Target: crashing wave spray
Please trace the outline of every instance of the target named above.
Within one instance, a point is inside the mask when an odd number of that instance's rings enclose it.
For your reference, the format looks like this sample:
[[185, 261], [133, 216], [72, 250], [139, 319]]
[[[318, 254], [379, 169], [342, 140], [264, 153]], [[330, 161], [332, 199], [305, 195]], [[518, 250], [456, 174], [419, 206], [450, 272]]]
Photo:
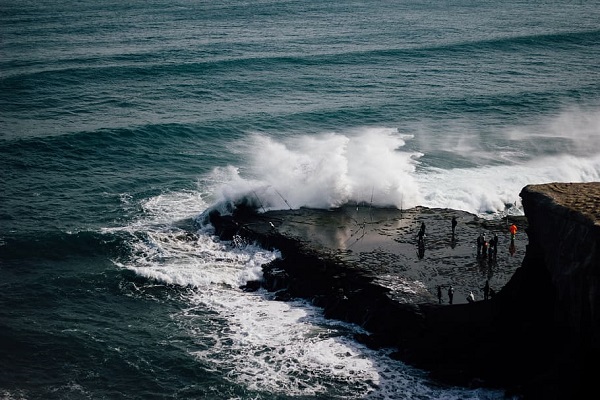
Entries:
[[[406, 209], [420, 205], [432, 208], [452, 208], [479, 214], [502, 214], [509, 205], [519, 212], [520, 206], [519, 192], [525, 185], [553, 182], [587, 182], [600, 180], [600, 134], [597, 113], [570, 112], [563, 113], [554, 119], [525, 127], [507, 127], [485, 132], [487, 148], [478, 145], [475, 139], [469, 139], [469, 146], [459, 139], [469, 135], [476, 139], [476, 133], [450, 129], [442, 134], [423, 129], [413, 136], [399, 134], [395, 128], [365, 128], [346, 133], [330, 133], [314, 136], [304, 135], [277, 139], [261, 134], [250, 135], [247, 140], [238, 144], [240, 152], [246, 161], [244, 168], [227, 167], [213, 170], [210, 180], [219, 183], [217, 203], [227, 204], [245, 197], [251, 197], [266, 209], [283, 209], [304, 207], [319, 208], [331, 208], [350, 203], [389, 206]], [[576, 125], [571, 121], [581, 116], [587, 117]], [[457, 167], [457, 160], [462, 160], [463, 167]]]
[[241, 177], [239, 169], [230, 167], [214, 170], [214, 176], [229, 177], [221, 189], [221, 201], [230, 201], [255, 191], [262, 204], [269, 209], [297, 208], [301, 207], [330, 208], [349, 203], [366, 203], [378, 206], [412, 207], [418, 205], [421, 201], [414, 175], [420, 153], [403, 151], [408, 136], [401, 136], [395, 129], [383, 128], [373, 128], [350, 134], [329, 133], [317, 136], [299, 136], [277, 141], [273, 138], [257, 134], [251, 136], [245, 147], [249, 164], [244, 170], [246, 177]]

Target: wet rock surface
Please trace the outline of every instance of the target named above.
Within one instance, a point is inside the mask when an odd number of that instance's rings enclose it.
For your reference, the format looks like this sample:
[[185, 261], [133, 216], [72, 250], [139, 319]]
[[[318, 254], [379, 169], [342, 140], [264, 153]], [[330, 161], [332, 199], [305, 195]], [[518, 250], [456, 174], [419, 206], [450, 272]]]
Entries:
[[[275, 299], [306, 298], [323, 308], [326, 316], [359, 324], [370, 333], [356, 339], [372, 347], [389, 347], [397, 349], [394, 357], [430, 371], [435, 378], [450, 384], [502, 386], [507, 381], [475, 364], [472, 359], [489, 357], [493, 347], [476, 348], [471, 341], [481, 341], [472, 334], [486, 335], [485, 344], [493, 335], [491, 323], [491, 300], [467, 304], [467, 296], [472, 290], [477, 300], [482, 300], [486, 279], [497, 292], [507, 283], [522, 261], [526, 246], [526, 219], [520, 216], [499, 220], [486, 220], [462, 211], [418, 207], [410, 210], [372, 208], [358, 205], [331, 210], [306, 209], [257, 213], [250, 208], [239, 206], [232, 216], [211, 215], [210, 220], [222, 239], [256, 241], [263, 247], [280, 251], [283, 257], [263, 267], [264, 281], [249, 283], [244, 289], [255, 290], [259, 285], [274, 293]], [[495, 233], [499, 240], [496, 258], [477, 257], [477, 238], [481, 233], [490, 239]], [[419, 255], [418, 234], [422, 223], [425, 223], [424, 252]], [[519, 229], [511, 251], [508, 225], [515, 223]], [[453, 306], [449, 305], [447, 288], [454, 287]], [[437, 296], [438, 285], [442, 288], [441, 305]], [[458, 221], [452, 236], [452, 217]]]
[[[273, 211], [261, 214], [235, 215], [235, 232], [245, 237], [257, 239], [265, 246], [282, 250], [285, 257], [297, 255], [285, 253], [290, 244], [283, 245], [285, 240], [295, 242], [297, 247], [287, 252], [301, 252], [335, 264], [346, 272], [351, 271], [388, 290], [391, 299], [403, 303], [438, 303], [437, 287], [441, 286], [443, 290], [442, 304], [448, 304], [447, 288], [452, 285], [454, 289], [454, 304], [467, 303], [467, 295], [472, 291], [478, 300], [484, 299], [483, 289], [488, 279], [492, 290], [498, 291], [506, 284], [523, 259], [527, 242], [525, 231], [527, 220], [522, 216], [513, 216], [500, 220], [486, 220], [465, 212], [446, 209], [430, 209], [422, 207], [407, 210], [372, 208], [365, 206], [348, 206], [333, 210], [306, 209], [283, 211]], [[495, 233], [499, 239], [496, 258], [477, 257], [477, 237], [483, 233], [489, 240]], [[418, 253], [418, 233], [421, 223], [425, 223], [424, 251], [421, 257]], [[510, 234], [507, 227], [514, 222], [519, 230], [515, 238], [513, 252], [510, 251]], [[452, 233], [452, 217], [456, 217], [457, 223], [454, 237]]]
[[[377, 209], [362, 205], [329, 210], [306, 209], [257, 213], [254, 208], [240, 205], [230, 217], [214, 213], [208, 217], [221, 238], [259, 242], [263, 247], [280, 250], [283, 257], [263, 267], [264, 281], [248, 283], [247, 291], [263, 287], [273, 292], [276, 299], [305, 298], [324, 308], [326, 316], [356, 323], [365, 328], [369, 334], [356, 338], [372, 347], [390, 347], [396, 349], [393, 357], [428, 371], [431, 377], [444, 383], [475, 387], [482, 386], [503, 388], [508, 395], [517, 395], [527, 399], [559, 399], [598, 395], [594, 371], [600, 352], [600, 278], [600, 225], [598, 221], [600, 201], [600, 183], [590, 184], [553, 184], [528, 186], [520, 193], [527, 217], [488, 220], [457, 210], [418, 208], [407, 210]], [[483, 233], [498, 236], [498, 251], [495, 259], [478, 257], [476, 238]], [[482, 300], [485, 281], [497, 292], [490, 300]], [[425, 226], [422, 249], [417, 245], [422, 222]], [[449, 305], [447, 289], [451, 284], [454, 289], [453, 305]], [[509, 229], [513, 223], [518, 229], [512, 246]], [[467, 294], [474, 292], [476, 302], [467, 303]], [[456, 233], [452, 235], [452, 217], [457, 219]], [[437, 288], [442, 287], [442, 303], [438, 303]]]

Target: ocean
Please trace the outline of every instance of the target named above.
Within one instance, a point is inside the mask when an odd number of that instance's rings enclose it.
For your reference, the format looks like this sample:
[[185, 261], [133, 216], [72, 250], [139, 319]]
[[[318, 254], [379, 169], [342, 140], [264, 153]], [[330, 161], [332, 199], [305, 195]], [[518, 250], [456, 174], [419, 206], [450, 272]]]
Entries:
[[519, 192], [528, 183], [600, 181], [600, 4], [596, 1], [468, 1], [176, 0], [44, 0], [0, 0], [0, 398], [11, 399], [499, 399], [503, 389], [452, 387], [432, 381], [426, 373], [389, 358], [389, 349], [371, 350], [353, 340], [362, 327], [323, 318], [321, 310], [304, 301], [279, 302], [263, 291], [248, 293], [238, 288], [249, 280], [260, 278], [262, 265], [282, 255], [247, 243], [218, 241], [201, 217], [210, 209], [227, 210], [229, 203], [246, 195], [259, 198], [264, 209], [329, 208], [356, 202], [406, 209], [417, 206], [463, 210], [490, 219], [521, 212]]

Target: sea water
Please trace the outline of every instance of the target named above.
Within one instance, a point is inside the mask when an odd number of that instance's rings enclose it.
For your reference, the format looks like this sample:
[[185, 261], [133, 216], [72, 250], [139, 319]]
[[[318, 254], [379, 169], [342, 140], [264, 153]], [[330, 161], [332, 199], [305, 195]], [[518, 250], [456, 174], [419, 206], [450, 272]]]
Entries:
[[431, 381], [425, 373], [388, 357], [389, 350], [371, 350], [352, 340], [362, 327], [324, 319], [320, 310], [303, 301], [277, 302], [266, 292], [245, 293], [238, 287], [261, 276], [261, 265], [282, 255], [241, 241], [220, 242], [202, 221], [202, 213], [247, 195], [259, 200], [264, 210], [305, 207], [328, 208], [351, 202], [367, 202], [374, 206], [455, 208], [493, 219], [520, 212], [519, 191], [528, 183], [600, 181], [600, 8], [596, 1], [294, 1], [234, 1], [158, 0], [46, 1], [1, 0], [0, 8], [0, 397], [11, 399], [205, 398], [210, 399], [492, 399], [503, 397], [503, 390], [448, 387]]

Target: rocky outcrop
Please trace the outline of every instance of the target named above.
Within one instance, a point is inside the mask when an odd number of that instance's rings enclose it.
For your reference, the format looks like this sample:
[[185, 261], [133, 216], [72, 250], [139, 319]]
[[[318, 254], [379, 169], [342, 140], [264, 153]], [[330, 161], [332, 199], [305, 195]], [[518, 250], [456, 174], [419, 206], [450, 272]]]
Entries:
[[[452, 307], [431, 312], [426, 316], [429, 326], [423, 341], [414, 343], [410, 351], [414, 363], [430, 370], [439, 377], [462, 368], [464, 375], [484, 379], [487, 383], [501, 386], [528, 399], [565, 399], [596, 398], [600, 389], [595, 381], [600, 352], [600, 183], [572, 184], [555, 184], [531, 185], [524, 188], [520, 194], [528, 222], [527, 232], [529, 243], [521, 266], [493, 301], [480, 303], [477, 308]], [[463, 362], [449, 362], [446, 369], [436, 366], [437, 357], [434, 350], [450, 357], [462, 357]], [[448, 331], [440, 327], [451, 327]]]
[[550, 326], [552, 342], [548, 342], [547, 350], [554, 355], [552, 370], [548, 372], [550, 384], [557, 379], [562, 383], [555, 392], [561, 394], [563, 398], [588, 397], [586, 390], [598, 392], [595, 375], [600, 358], [600, 183], [555, 183], [543, 185], [531, 185], [524, 188], [520, 194], [529, 223], [528, 233], [529, 241], [526, 258], [522, 266], [524, 278], [520, 282], [521, 287], [514, 289], [513, 300], [522, 298], [528, 300], [539, 293], [544, 302], [530, 312], [542, 309]]
[[[525, 187], [520, 194], [527, 218], [517, 223], [528, 231], [526, 253], [522, 234], [516, 239], [520, 266], [510, 267], [516, 258], [505, 253], [497, 262], [474, 261], [472, 238], [483, 230], [497, 234], [507, 242], [508, 235], [505, 223], [485, 221], [453, 210], [432, 210], [420, 208], [403, 212], [387, 210], [369, 211], [370, 221], [346, 210], [293, 210], [258, 214], [243, 205], [226, 218], [214, 212], [208, 217], [222, 238], [231, 239], [235, 235], [281, 251], [283, 257], [264, 267], [264, 281], [249, 283], [247, 291], [263, 285], [278, 300], [303, 296], [324, 309], [326, 316], [360, 324], [370, 333], [357, 339], [373, 347], [395, 347], [394, 357], [430, 372], [432, 377], [442, 382], [467, 386], [503, 387], [508, 393], [531, 399], [581, 398], [586, 391], [599, 391], [592, 384], [599, 354], [600, 332], [599, 312], [600, 238], [600, 183], [534, 185]], [[466, 304], [463, 296], [478, 285], [482, 270], [503, 288], [492, 300]], [[434, 296], [435, 288], [443, 282], [451, 282], [461, 295], [453, 306], [438, 304]], [[428, 229], [425, 259], [415, 254], [413, 228], [426, 219]], [[448, 238], [449, 218], [458, 215], [461, 222], [458, 227], [461, 236]], [[424, 283], [424, 287], [396, 284], [407, 279]], [[358, 242], [368, 231], [369, 241]], [[356, 229], [343, 228], [351, 222]]]

